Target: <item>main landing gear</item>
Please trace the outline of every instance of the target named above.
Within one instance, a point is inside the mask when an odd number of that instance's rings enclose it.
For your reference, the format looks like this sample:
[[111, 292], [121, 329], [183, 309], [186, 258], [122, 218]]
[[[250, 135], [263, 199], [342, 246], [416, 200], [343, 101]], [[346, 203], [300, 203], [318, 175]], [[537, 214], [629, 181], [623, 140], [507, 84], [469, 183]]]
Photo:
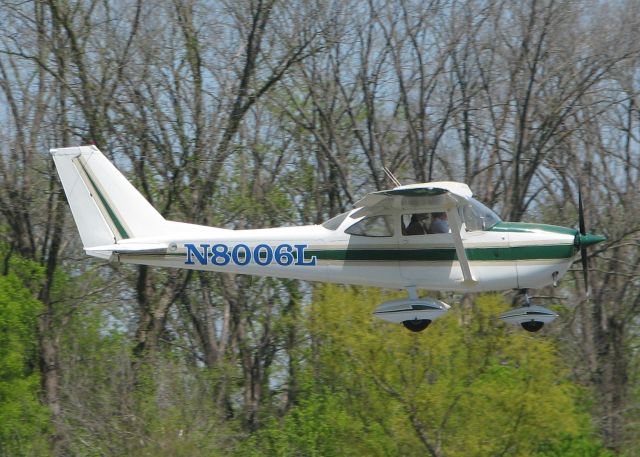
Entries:
[[516, 324], [520, 324], [522, 328], [529, 332], [536, 332], [543, 328], [545, 323], [549, 323], [559, 316], [554, 312], [541, 306], [533, 305], [527, 290], [525, 289], [520, 292], [524, 297], [525, 306], [508, 311], [499, 316], [498, 318], [506, 322]]
[[402, 323], [404, 327], [413, 332], [420, 332], [426, 329], [430, 325], [432, 321], [438, 318], [444, 314], [449, 310], [450, 306], [443, 302], [429, 297], [418, 298], [415, 286], [408, 288], [409, 297], [404, 299], [388, 301], [378, 306], [373, 315], [389, 322], [398, 323]]
[[[392, 323], [402, 323], [404, 327], [413, 332], [420, 332], [424, 330], [436, 319], [442, 316], [449, 310], [450, 306], [443, 302], [429, 297], [419, 298], [415, 288], [408, 288], [409, 298], [387, 301], [379, 306], [373, 314], [377, 317]], [[506, 322], [519, 325], [528, 332], [536, 332], [543, 328], [545, 324], [554, 320], [558, 315], [554, 312], [541, 306], [533, 305], [526, 289], [522, 290], [520, 295], [524, 300], [524, 306], [510, 310], [497, 317]]]

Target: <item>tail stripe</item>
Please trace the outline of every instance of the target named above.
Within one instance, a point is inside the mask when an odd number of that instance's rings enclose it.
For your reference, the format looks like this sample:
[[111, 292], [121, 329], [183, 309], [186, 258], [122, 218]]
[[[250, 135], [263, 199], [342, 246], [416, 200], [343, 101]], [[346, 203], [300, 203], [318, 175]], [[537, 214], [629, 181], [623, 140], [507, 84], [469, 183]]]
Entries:
[[80, 155], [72, 159], [72, 160], [84, 182], [89, 186], [93, 194], [97, 195], [99, 200], [94, 200], [103, 216], [116, 236], [117, 240], [131, 238], [127, 230], [126, 226], [117, 215], [116, 211], [109, 202], [96, 179], [94, 179], [85, 163], [85, 159]]

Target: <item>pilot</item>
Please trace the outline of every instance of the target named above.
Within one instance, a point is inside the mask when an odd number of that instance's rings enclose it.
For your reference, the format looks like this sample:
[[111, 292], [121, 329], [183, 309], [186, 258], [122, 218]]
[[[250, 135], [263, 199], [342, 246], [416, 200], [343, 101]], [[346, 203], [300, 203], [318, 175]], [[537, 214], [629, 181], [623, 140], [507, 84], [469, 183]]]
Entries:
[[449, 233], [450, 229], [447, 218], [447, 212], [439, 212], [432, 215], [433, 219], [431, 224], [429, 228], [429, 232], [434, 234], [441, 233]]
[[423, 235], [428, 233], [427, 229], [427, 225], [428, 213], [418, 213], [412, 215], [410, 222], [405, 231], [405, 235], [409, 236], [414, 235]]

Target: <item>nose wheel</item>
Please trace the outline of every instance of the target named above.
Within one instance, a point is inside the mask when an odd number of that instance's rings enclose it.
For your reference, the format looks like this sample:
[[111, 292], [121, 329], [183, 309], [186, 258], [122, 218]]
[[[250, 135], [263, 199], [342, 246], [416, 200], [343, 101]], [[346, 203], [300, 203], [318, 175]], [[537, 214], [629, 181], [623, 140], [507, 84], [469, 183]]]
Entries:
[[536, 332], [543, 328], [544, 324], [544, 323], [540, 321], [531, 320], [529, 321], [521, 322], [521, 324], [520, 324], [522, 328], [529, 332]]

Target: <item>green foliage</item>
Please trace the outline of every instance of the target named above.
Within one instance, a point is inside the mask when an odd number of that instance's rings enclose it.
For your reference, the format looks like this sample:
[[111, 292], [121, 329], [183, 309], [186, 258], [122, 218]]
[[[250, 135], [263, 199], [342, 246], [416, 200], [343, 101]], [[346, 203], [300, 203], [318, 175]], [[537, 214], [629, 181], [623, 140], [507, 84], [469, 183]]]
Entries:
[[41, 269], [35, 264], [13, 256], [9, 264], [9, 270], [0, 276], [0, 455], [12, 456], [31, 455], [43, 455], [46, 448], [45, 434], [48, 428], [48, 410], [39, 401], [38, 396], [40, 384], [40, 377], [37, 368], [37, 340], [36, 336], [37, 316], [41, 308], [41, 304], [27, 287], [32, 286], [41, 280]]
[[308, 396], [279, 422], [275, 420], [250, 441], [254, 448], [253, 455], [423, 455], [436, 451], [448, 456], [476, 456], [507, 455], [512, 456], [551, 455], [555, 452], [592, 452], [584, 455], [605, 456], [599, 445], [589, 439], [588, 416], [575, 404], [580, 391], [568, 379], [567, 369], [560, 360], [554, 343], [547, 338], [511, 329], [489, 318], [507, 307], [499, 296], [489, 295], [478, 298], [473, 307], [454, 306], [449, 315], [434, 323], [425, 333], [411, 334], [401, 327], [374, 320], [369, 313], [383, 300], [395, 297], [382, 295], [379, 290], [329, 286], [318, 287], [308, 318], [313, 341], [310, 355]]
[[128, 336], [123, 328], [109, 324], [110, 314], [105, 311], [114, 305], [89, 304], [72, 317], [62, 343], [63, 364], [67, 367], [62, 387], [67, 412], [67, 426], [74, 431], [69, 447], [73, 455], [92, 456], [117, 456], [190, 457], [223, 455], [221, 442], [225, 439], [232, 443], [233, 432], [231, 427], [221, 423], [217, 415], [211, 387], [215, 381], [211, 373], [192, 366], [169, 351], [158, 355], [155, 359], [137, 365], [135, 369]]
[[276, 183], [272, 185], [265, 186], [267, 190], [259, 196], [252, 195], [251, 189], [245, 189], [246, 185], [245, 179], [241, 176], [228, 177], [227, 187], [221, 190], [217, 197], [216, 212], [222, 213], [216, 215], [218, 224], [223, 223], [227, 220], [242, 223], [242, 227], [249, 227], [253, 228], [265, 226], [277, 226], [291, 222], [292, 205], [289, 199], [290, 195]]
[[237, 434], [231, 423], [224, 423], [219, 416], [212, 391], [210, 387], [213, 383], [212, 374], [205, 370], [200, 372], [179, 362], [165, 359], [156, 361], [153, 366], [148, 366], [142, 369], [144, 387], [133, 393], [135, 420], [130, 429], [136, 432], [138, 439], [129, 443], [130, 455], [154, 457], [213, 457], [226, 455]]
[[[561, 362], [556, 345], [548, 336], [529, 334], [490, 319], [508, 306], [496, 295], [479, 296], [473, 305], [458, 305], [423, 333], [413, 334], [403, 328], [373, 319], [370, 312], [383, 300], [397, 298], [395, 294], [378, 290], [327, 285], [318, 287], [304, 317], [283, 315], [274, 328], [279, 332], [294, 324], [307, 342], [294, 349], [299, 365], [297, 403], [283, 413], [276, 396], [263, 410], [260, 429], [243, 433], [241, 419], [225, 419], [216, 395], [219, 382], [231, 382], [236, 393], [240, 380], [228, 375], [238, 367], [224, 366], [225, 373], [196, 367], [183, 351], [167, 351], [134, 369], [128, 332], [108, 310], [118, 308], [113, 304], [86, 303], [69, 317], [61, 341], [61, 394], [66, 413], [66, 426], [73, 431], [66, 446], [73, 455], [198, 456], [237, 455], [258, 457], [275, 456], [423, 456], [434, 452], [449, 456], [521, 456], [554, 457], [564, 456], [613, 457], [592, 435], [587, 406], [580, 406], [587, 393], [570, 381], [567, 367]], [[7, 274], [0, 277], [0, 455], [46, 455], [49, 412], [38, 402], [39, 376], [36, 367], [36, 325], [41, 306], [28, 288], [35, 290], [43, 279], [40, 266], [15, 257]], [[58, 289], [70, 288], [75, 281], [61, 274], [56, 283]]]
[[534, 457], [615, 457], [616, 454], [603, 448], [601, 443], [593, 437], [586, 435], [580, 436], [567, 436], [552, 443], [548, 442], [541, 445]]
[[253, 435], [239, 448], [237, 455], [254, 457], [273, 456], [378, 456], [393, 454], [394, 443], [377, 424], [369, 424], [350, 411], [346, 406], [349, 400], [345, 392], [332, 392], [326, 388], [317, 393], [312, 393], [289, 411], [282, 420], [273, 418], [263, 428]]

